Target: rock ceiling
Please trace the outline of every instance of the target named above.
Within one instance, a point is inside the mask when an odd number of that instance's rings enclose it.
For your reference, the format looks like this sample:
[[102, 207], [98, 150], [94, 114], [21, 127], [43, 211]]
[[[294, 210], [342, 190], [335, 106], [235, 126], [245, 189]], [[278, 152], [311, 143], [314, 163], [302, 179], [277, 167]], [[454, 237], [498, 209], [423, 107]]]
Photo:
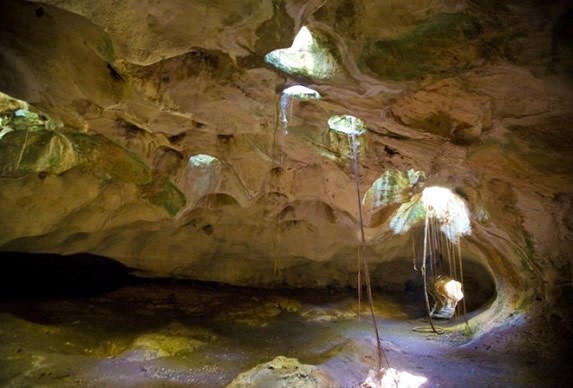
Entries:
[[[253, 285], [287, 284], [293, 286], [349, 285], [355, 283], [356, 249], [360, 239], [356, 193], [351, 157], [329, 133], [328, 120], [332, 115], [352, 115], [361, 119], [367, 129], [359, 157], [359, 186], [364, 199], [368, 256], [373, 267], [401, 260], [410, 272], [413, 250], [421, 252], [420, 228], [395, 236], [387, 223], [397, 207], [430, 185], [449, 187], [465, 200], [471, 212], [472, 234], [461, 242], [465, 257], [491, 272], [498, 288], [518, 298], [523, 292], [555, 298], [571, 281], [571, 243], [573, 238], [571, 126], [573, 115], [573, 24], [567, 1], [358, 0], [114, 1], [49, 0], [42, 2], [2, 1], [0, 5], [0, 85], [4, 134], [0, 142], [0, 244], [1, 250], [62, 253], [89, 252], [110, 257], [144, 273]], [[289, 74], [265, 62], [268, 52], [288, 48], [304, 25], [330, 54], [337, 71], [323, 78]], [[286, 135], [280, 130], [279, 109], [281, 90], [299, 83], [320, 92], [319, 100], [291, 100]], [[372, 187], [386, 173], [396, 202], [380, 204]], [[421, 172], [426, 177], [399, 190], [391, 185], [409, 171]], [[36, 112], [34, 127], [22, 121]]]

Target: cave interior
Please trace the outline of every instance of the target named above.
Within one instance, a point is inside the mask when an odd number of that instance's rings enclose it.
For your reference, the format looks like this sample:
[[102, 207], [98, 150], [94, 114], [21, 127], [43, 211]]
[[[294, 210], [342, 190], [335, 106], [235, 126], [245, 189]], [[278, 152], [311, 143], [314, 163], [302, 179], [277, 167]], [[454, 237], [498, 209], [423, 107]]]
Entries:
[[0, 13], [0, 385], [62, 387], [403, 387], [566, 386], [570, 382], [573, 335], [573, 178], [573, 8], [569, 1], [413, 0], [125, 0], [1, 0]]

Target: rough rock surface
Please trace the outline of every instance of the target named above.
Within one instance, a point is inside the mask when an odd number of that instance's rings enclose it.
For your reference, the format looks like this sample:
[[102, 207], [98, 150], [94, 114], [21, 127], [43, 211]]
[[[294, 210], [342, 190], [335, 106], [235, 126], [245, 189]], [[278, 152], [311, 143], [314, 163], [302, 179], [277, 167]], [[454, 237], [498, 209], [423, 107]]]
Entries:
[[253, 387], [261, 386], [276, 387], [301, 387], [308, 388], [328, 386], [334, 386], [334, 381], [325, 373], [318, 368], [311, 365], [302, 364], [296, 359], [279, 356], [274, 359], [266, 363], [258, 365], [251, 370], [242, 373], [227, 386], [230, 388]]
[[[42, 2], [13, 0], [0, 2], [0, 92], [28, 102], [31, 110], [63, 123], [63, 127], [37, 130], [13, 123], [19, 104], [2, 106], [2, 126], [0, 179], [0, 246], [1, 250], [62, 253], [88, 252], [110, 257], [143, 273], [225, 282], [238, 285], [345, 286], [355, 282], [356, 248], [360, 240], [356, 192], [351, 160], [330, 146], [327, 121], [333, 115], [350, 114], [365, 121], [369, 148], [359, 156], [359, 185], [362, 196], [388, 171], [422, 171], [427, 179], [422, 184], [447, 186], [466, 200], [472, 215], [472, 234], [461, 242], [466, 261], [478, 264], [494, 277], [501, 305], [540, 298], [556, 304], [570, 294], [573, 232], [571, 126], [573, 114], [571, 10], [567, 2], [435, 0], [375, 2], [371, 0], [286, 1], [97, 1], [46, 0]], [[331, 79], [293, 77], [263, 62], [266, 53], [289, 46], [303, 24], [323, 40], [342, 70]], [[388, 224], [392, 211], [368, 208], [377, 214], [366, 230], [369, 260], [373, 268], [396, 262], [410, 267], [413, 248], [421, 253], [420, 227], [408, 235], [394, 236]], [[278, 127], [280, 90], [299, 82], [320, 92], [321, 100], [292, 101], [286, 138]], [[210, 155], [216, 161], [207, 167], [189, 162], [195, 155]], [[422, 188], [416, 186], [402, 198], [406, 202]]]

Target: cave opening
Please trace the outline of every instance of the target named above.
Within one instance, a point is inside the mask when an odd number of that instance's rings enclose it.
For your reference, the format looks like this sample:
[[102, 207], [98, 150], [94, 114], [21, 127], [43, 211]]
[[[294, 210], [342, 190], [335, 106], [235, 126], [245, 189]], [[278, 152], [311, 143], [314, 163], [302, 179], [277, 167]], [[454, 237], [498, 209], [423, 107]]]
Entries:
[[3, 297], [14, 296], [26, 296], [35, 298], [63, 296], [72, 298], [93, 295], [116, 289], [127, 284], [134, 278], [130, 276], [128, 268], [114, 260], [91, 254], [82, 254], [66, 255], [1, 251], [0, 258], [2, 265], [2, 278], [0, 282], [0, 293]]
[[[374, 285], [380, 292], [392, 295], [407, 307], [411, 318], [425, 318], [423, 277], [419, 268], [422, 260], [418, 259], [415, 270], [412, 258], [403, 257], [380, 263], [373, 268], [372, 277], [375, 281]], [[467, 318], [470, 318], [488, 309], [497, 297], [495, 281], [489, 270], [477, 261], [463, 257], [463, 293], [466, 300]], [[456, 309], [456, 317], [458, 322], [464, 318], [460, 304]]]
[[324, 37], [320, 36], [317, 32], [313, 32], [306, 26], [302, 26], [296, 35], [290, 47], [273, 50], [265, 56], [265, 62], [282, 71], [290, 75], [307, 77], [307, 78], [323, 80], [332, 78], [339, 70], [337, 62], [330, 50], [330, 48]]

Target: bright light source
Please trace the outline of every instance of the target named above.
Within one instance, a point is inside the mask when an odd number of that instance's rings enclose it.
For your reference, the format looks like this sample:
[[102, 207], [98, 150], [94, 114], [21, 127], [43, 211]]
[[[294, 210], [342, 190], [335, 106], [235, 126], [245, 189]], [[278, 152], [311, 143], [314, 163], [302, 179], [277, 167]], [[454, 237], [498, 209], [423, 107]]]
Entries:
[[289, 74], [296, 74], [319, 79], [326, 79], [332, 77], [338, 70], [338, 66], [336, 61], [327, 47], [325, 47], [313, 37], [308, 27], [302, 26], [295, 38], [291, 47], [287, 48], [274, 50], [265, 56], [265, 61], [279, 69]]
[[329, 139], [329, 149], [342, 156], [353, 158], [356, 164], [358, 154], [366, 155], [367, 146], [366, 129], [363, 121], [353, 116], [347, 115], [338, 116], [336, 115], [329, 118], [328, 123], [330, 130], [328, 133]]
[[422, 193], [421, 201], [428, 216], [437, 218], [441, 225], [440, 229], [447, 237], [452, 242], [456, 242], [460, 236], [471, 234], [471, 227], [469, 217], [469, 212], [463, 199], [446, 188], [435, 186], [424, 189]]
[[353, 116], [348, 115], [336, 116], [336, 115], [329, 118], [328, 123], [330, 129], [335, 131], [349, 135], [361, 135], [365, 133], [365, 130], [363, 121]]
[[312, 46], [314, 41], [312, 35], [310, 31], [306, 26], [302, 26], [295, 38], [291, 46], [291, 49], [296, 50], [309, 50]]
[[417, 388], [427, 382], [427, 378], [423, 376], [417, 376], [405, 371], [399, 371], [393, 368], [386, 369], [382, 369], [379, 376], [371, 369], [367, 378], [361, 387], [366, 388]]
[[205, 154], [196, 154], [198, 155], [191, 156], [189, 159], [189, 164], [193, 167], [207, 167], [218, 161], [218, 159], [212, 156]]
[[451, 297], [456, 303], [460, 301], [463, 297], [462, 287], [461, 283], [455, 280], [451, 279], [446, 283], [444, 287], [445, 291], [449, 297]]
[[457, 242], [459, 237], [471, 234], [471, 228], [469, 215], [469, 211], [463, 199], [446, 188], [435, 186], [424, 189], [421, 196], [414, 196], [409, 202], [403, 203], [395, 213], [390, 222], [390, 227], [395, 234], [401, 234], [406, 232], [414, 225], [426, 217], [436, 218], [440, 225], [440, 229], [452, 243]]
[[432, 318], [445, 319], [451, 319], [455, 314], [455, 310], [458, 303], [464, 297], [462, 289], [462, 285], [459, 281], [452, 279], [447, 276], [439, 275], [436, 279], [432, 281], [430, 294], [434, 299], [434, 305], [430, 314]]
[[285, 95], [296, 98], [300, 100], [305, 100], [320, 99], [320, 94], [316, 90], [300, 85], [294, 85], [283, 90], [283, 95]]
[[[309, 100], [318, 99], [320, 98], [320, 94], [316, 90], [300, 85], [294, 85], [283, 90], [281, 97], [281, 122], [286, 125], [288, 122], [287, 113], [289, 106], [290, 99], [293, 98], [305, 101]], [[287, 132], [286, 127], [283, 131]]]

